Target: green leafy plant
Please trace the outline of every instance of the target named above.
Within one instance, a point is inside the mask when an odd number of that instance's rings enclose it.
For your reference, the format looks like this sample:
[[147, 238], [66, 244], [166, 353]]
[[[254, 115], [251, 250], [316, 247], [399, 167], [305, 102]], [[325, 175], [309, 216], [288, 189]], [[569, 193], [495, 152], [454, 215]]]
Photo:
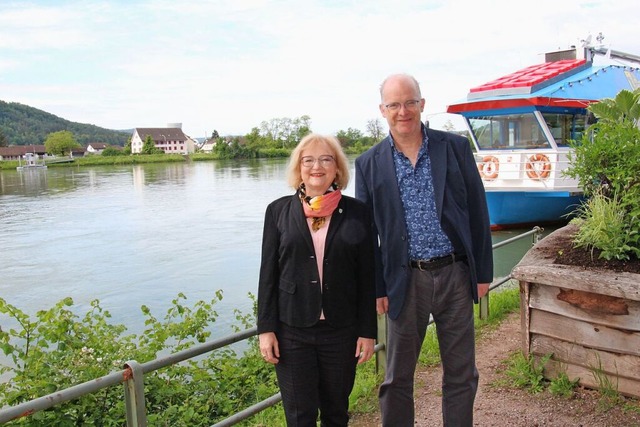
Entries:
[[[72, 298], [65, 298], [49, 309], [39, 311], [33, 318], [0, 298], [0, 318], [3, 326], [0, 330], [0, 348], [6, 357], [0, 361], [0, 374], [11, 379], [0, 384], [0, 407], [11, 406], [121, 370], [126, 361], [135, 360], [142, 363], [205, 341], [210, 336], [212, 325], [218, 317], [213, 307], [223, 298], [220, 290], [211, 301], [199, 301], [189, 306], [183, 293], [175, 298], [163, 319], [156, 318], [148, 307], [141, 307], [145, 320], [145, 329], [140, 335], [126, 334], [125, 326], [108, 323], [111, 315], [100, 307], [99, 301], [92, 301], [90, 311], [80, 319], [72, 310]], [[241, 356], [228, 347], [145, 375], [145, 393], [149, 425], [172, 426], [208, 426], [276, 393], [277, 387], [273, 367], [262, 362], [254, 337]], [[110, 387], [100, 391], [14, 421], [8, 425], [46, 426], [122, 426], [126, 422], [122, 387]], [[236, 319], [254, 325], [253, 316], [236, 313]]]
[[510, 379], [513, 386], [519, 388], [525, 389], [534, 394], [544, 391], [546, 383], [543, 373], [544, 367], [550, 358], [551, 354], [546, 355], [540, 358], [539, 362], [536, 364], [535, 358], [531, 354], [527, 357], [521, 352], [517, 352], [508, 362], [508, 366], [505, 372]]
[[629, 259], [631, 253], [640, 258], [640, 248], [638, 244], [638, 230], [629, 228], [627, 211], [621, 203], [617, 195], [606, 197], [601, 192], [597, 192], [577, 210], [581, 214], [572, 222], [579, 225], [578, 230], [574, 237], [574, 245], [580, 248], [584, 247], [592, 251], [596, 248], [600, 250], [600, 257], [608, 260], [615, 259]]
[[549, 392], [556, 396], [560, 396], [565, 398], [569, 398], [573, 396], [575, 387], [578, 386], [579, 378], [574, 380], [570, 380], [568, 376], [565, 372], [561, 372], [558, 376], [550, 381], [549, 388]]
[[[604, 99], [587, 108], [598, 118], [598, 122], [590, 127], [581, 140], [572, 142], [573, 152], [570, 156], [570, 167], [564, 172], [567, 176], [578, 179], [588, 201], [577, 210], [577, 222], [581, 230], [576, 239], [578, 245], [602, 250], [600, 256], [609, 259], [628, 259], [632, 256], [640, 259], [640, 161], [640, 130], [638, 126], [640, 119], [640, 90], [633, 91], [623, 90], [613, 99]], [[602, 224], [606, 219], [613, 219], [614, 224], [610, 225]]]

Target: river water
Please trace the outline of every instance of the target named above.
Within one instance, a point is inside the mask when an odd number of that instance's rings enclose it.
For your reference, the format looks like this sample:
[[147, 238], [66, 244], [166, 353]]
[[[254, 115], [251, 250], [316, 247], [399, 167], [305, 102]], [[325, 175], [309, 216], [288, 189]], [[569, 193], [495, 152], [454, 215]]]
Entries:
[[[89, 167], [67, 167], [28, 171], [0, 171], [0, 297], [31, 315], [69, 296], [74, 300], [74, 312], [84, 316], [93, 299], [98, 299], [102, 307], [111, 312], [113, 323], [124, 324], [131, 333], [139, 333], [143, 327], [142, 305], [148, 306], [156, 318], [162, 318], [174, 298], [181, 292], [187, 296], [187, 305], [200, 300], [211, 300], [217, 290], [223, 290], [224, 299], [215, 306], [219, 316], [212, 335], [218, 337], [228, 334], [235, 321], [234, 308], [249, 314], [253, 305], [248, 293], [256, 294], [263, 218], [266, 205], [277, 197], [293, 193], [285, 184], [286, 159], [263, 159], [258, 160], [193, 162], [187, 163]], [[531, 239], [527, 238], [509, 247], [496, 250], [496, 277], [505, 276], [531, 245]], [[516, 235], [524, 230], [494, 233], [494, 242]], [[0, 314], [0, 327], [10, 322], [5, 315]], [[353, 195], [353, 181], [344, 194]]]

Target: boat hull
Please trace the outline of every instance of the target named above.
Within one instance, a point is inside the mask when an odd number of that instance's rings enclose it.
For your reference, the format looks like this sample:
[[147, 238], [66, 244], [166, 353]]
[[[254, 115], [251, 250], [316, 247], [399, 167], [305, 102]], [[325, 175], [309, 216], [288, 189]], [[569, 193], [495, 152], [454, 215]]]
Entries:
[[518, 228], [566, 223], [583, 199], [583, 195], [562, 191], [486, 191], [486, 197], [490, 219], [490, 223], [493, 230]]

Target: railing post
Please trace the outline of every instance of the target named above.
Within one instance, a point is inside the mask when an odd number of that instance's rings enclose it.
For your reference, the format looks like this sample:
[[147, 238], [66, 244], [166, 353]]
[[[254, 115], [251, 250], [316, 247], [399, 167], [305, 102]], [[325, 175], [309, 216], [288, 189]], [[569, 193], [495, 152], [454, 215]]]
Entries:
[[489, 318], [489, 300], [490, 292], [487, 292], [487, 294], [479, 300], [479, 318], [483, 320]]
[[376, 373], [381, 371], [386, 373], [386, 355], [387, 333], [387, 314], [382, 314], [377, 316], [377, 326], [378, 324], [377, 333], [377, 342], [383, 344], [380, 350], [376, 352]]
[[124, 384], [125, 390], [125, 400], [127, 427], [146, 427], [147, 423], [144, 390], [144, 375], [142, 365], [135, 361], [129, 361], [125, 363], [125, 380]]

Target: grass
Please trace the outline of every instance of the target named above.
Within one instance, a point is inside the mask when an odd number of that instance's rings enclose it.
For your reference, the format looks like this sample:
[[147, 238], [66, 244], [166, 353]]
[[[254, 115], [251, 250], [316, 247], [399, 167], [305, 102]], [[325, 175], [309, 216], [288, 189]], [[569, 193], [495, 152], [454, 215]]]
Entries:
[[551, 354], [546, 355], [540, 359], [537, 363], [533, 355], [526, 356], [521, 352], [517, 352], [508, 362], [508, 367], [505, 373], [511, 380], [511, 385], [517, 388], [524, 389], [533, 394], [541, 393], [545, 390], [547, 381], [545, 379], [543, 372], [544, 367], [551, 357]]

